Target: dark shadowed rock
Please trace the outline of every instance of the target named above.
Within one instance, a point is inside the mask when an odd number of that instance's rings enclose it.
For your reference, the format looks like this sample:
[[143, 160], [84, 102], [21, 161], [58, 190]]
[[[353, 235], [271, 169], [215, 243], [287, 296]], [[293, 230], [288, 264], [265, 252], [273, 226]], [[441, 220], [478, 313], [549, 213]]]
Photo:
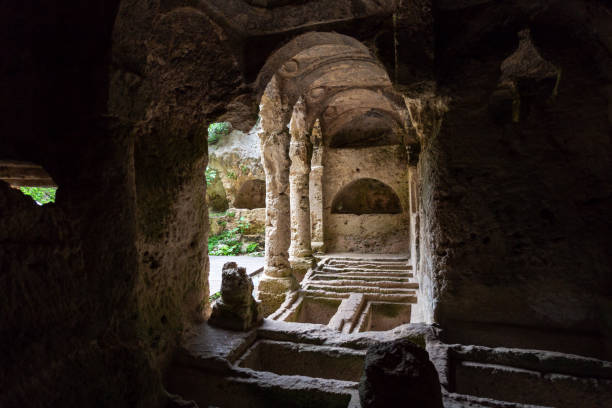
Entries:
[[238, 267], [235, 262], [228, 262], [223, 265], [222, 276], [221, 298], [214, 305], [209, 323], [216, 326], [226, 328], [232, 330], [248, 330], [262, 322], [263, 317], [260, 303], [255, 300], [252, 295], [253, 285], [251, 278], [247, 275], [244, 267]]
[[413, 407], [418, 408], [443, 408], [438, 375], [426, 351], [405, 338], [391, 342], [381, 343], [370, 347], [367, 352], [364, 369], [359, 386], [359, 393], [362, 407], [367, 408]]

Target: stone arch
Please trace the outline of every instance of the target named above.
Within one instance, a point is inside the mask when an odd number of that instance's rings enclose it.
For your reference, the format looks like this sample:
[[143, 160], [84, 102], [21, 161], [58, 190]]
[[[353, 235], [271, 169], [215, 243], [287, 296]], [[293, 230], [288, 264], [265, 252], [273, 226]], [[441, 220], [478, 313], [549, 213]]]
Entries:
[[234, 207], [239, 209], [243, 208], [246, 209], [265, 208], [265, 204], [266, 188], [264, 180], [256, 179], [248, 180], [243, 183], [239, 189], [234, 202]]
[[370, 178], [363, 178], [354, 181], [348, 184], [339, 191], [332, 201], [332, 214], [353, 214], [357, 215], [368, 214], [398, 214], [402, 212], [402, 208], [399, 197], [391, 187], [384, 183], [378, 180]]
[[[393, 90], [393, 85], [384, 67], [365, 45], [351, 37], [335, 33], [312, 32], [298, 36], [271, 55], [258, 76], [255, 87], [259, 97], [263, 98], [269, 83], [275, 78], [287, 111], [302, 97], [305, 104], [305, 120], [308, 131], [320, 117], [323, 134], [328, 139], [338, 135], [336, 142], [340, 145], [363, 145], [373, 141], [377, 144], [397, 144], [408, 141], [410, 125], [403, 98]], [[353, 144], [350, 139], [356, 137], [360, 130], [366, 129], [356, 138], [365, 139]], [[329, 139], [325, 144], [330, 145]]]
[[[326, 132], [337, 137], [338, 144], [345, 146], [366, 146], [378, 137], [383, 145], [407, 143], [408, 114], [403, 98], [394, 92], [392, 83], [384, 67], [364, 44], [353, 38], [335, 33], [306, 33], [295, 38], [271, 55], [259, 74], [255, 87], [260, 97], [260, 117], [258, 134], [261, 142], [262, 161], [266, 177], [266, 247], [264, 275], [259, 284], [259, 294], [266, 316], [284, 302], [285, 293], [296, 288], [296, 271], [306, 269], [312, 265], [312, 234], [309, 187], [313, 152], [316, 146], [324, 156]], [[380, 195], [381, 205], [370, 207], [384, 214], [394, 214], [403, 212], [396, 193]], [[313, 136], [317, 127], [321, 130], [319, 139]], [[368, 132], [360, 132], [359, 126], [365, 127]], [[324, 242], [326, 238], [322, 237], [315, 242]], [[320, 222], [325, 223], [323, 213]]]

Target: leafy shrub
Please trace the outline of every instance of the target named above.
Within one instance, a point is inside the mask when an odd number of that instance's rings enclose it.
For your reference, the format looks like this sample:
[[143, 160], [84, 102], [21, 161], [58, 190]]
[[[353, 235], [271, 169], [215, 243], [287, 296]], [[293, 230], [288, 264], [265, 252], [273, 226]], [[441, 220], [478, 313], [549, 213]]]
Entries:
[[42, 205], [55, 202], [56, 190], [58, 189], [55, 187], [48, 187], [50, 188], [42, 187], [20, 187], [20, 191], [24, 194], [29, 196], [35, 200], [39, 205]]
[[227, 177], [231, 179], [236, 180], [238, 178], [235, 172], [231, 170], [227, 172], [226, 173]]
[[217, 299], [221, 297], [221, 292], [219, 291], [209, 296], [209, 301], [212, 302]]
[[217, 143], [221, 137], [225, 137], [230, 133], [231, 129], [231, 123], [227, 122], [218, 122], [214, 123], [211, 123], [208, 128], [208, 143], [213, 144]]
[[240, 253], [241, 243], [239, 237], [239, 228], [235, 228], [231, 230], [224, 231], [220, 234], [209, 237], [208, 244], [209, 255], [219, 255], [223, 256], [232, 255], [237, 255]]
[[[241, 217], [237, 227], [230, 230], [224, 231], [218, 235], [210, 236], [208, 242], [208, 250], [210, 255], [223, 256], [240, 255], [242, 246], [241, 237], [250, 227], [250, 223], [243, 217]], [[258, 243], [249, 243], [246, 248], [246, 253], [252, 253], [258, 250]]]

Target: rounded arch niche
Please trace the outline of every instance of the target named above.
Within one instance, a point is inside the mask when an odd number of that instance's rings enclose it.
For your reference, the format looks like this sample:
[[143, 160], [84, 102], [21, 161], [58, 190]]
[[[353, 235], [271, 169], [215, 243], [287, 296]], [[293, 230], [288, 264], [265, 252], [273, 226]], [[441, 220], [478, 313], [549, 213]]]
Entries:
[[263, 180], [255, 179], [253, 180], [249, 180], [243, 183], [238, 191], [234, 204], [234, 208], [245, 209], [265, 208], [266, 206], [265, 200], [266, 190], [265, 182]]
[[354, 181], [345, 186], [336, 195], [332, 203], [332, 214], [353, 214], [357, 215], [368, 214], [400, 214], [402, 211], [400, 200], [398, 196], [391, 187], [378, 180], [369, 178], [362, 178]]

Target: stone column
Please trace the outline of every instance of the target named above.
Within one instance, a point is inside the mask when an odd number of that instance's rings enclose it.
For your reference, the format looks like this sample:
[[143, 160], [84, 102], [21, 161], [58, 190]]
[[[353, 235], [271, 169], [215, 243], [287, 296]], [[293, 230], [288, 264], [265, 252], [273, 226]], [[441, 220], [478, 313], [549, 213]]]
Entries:
[[298, 285], [292, 273], [288, 257], [288, 250], [290, 243], [289, 158], [289, 147], [290, 139], [286, 129], [287, 119], [287, 109], [283, 106], [276, 78], [273, 77], [262, 98], [260, 107], [261, 129], [259, 135], [261, 143], [262, 160], [266, 179], [266, 215], [265, 258], [264, 275], [258, 284], [258, 296], [262, 303], [264, 316], [268, 316], [278, 308], [284, 300], [287, 292], [297, 289]]
[[311, 247], [314, 252], [324, 253], [325, 249], [324, 245], [323, 220], [324, 210], [323, 212], [324, 202], [323, 188], [324, 158], [324, 148], [322, 140], [322, 134], [318, 118], [311, 133], [311, 140], [313, 147], [313, 153], [312, 157], [310, 178], [311, 182], [311, 199], [310, 204], [312, 232], [311, 239], [312, 240]]
[[291, 231], [291, 245], [289, 251], [289, 259], [294, 275], [300, 282], [313, 263], [311, 244], [310, 203], [309, 192], [309, 185], [310, 163], [312, 152], [305, 121], [305, 105], [301, 97], [294, 107], [290, 127], [291, 140], [289, 154], [291, 164], [289, 176], [290, 180]]

